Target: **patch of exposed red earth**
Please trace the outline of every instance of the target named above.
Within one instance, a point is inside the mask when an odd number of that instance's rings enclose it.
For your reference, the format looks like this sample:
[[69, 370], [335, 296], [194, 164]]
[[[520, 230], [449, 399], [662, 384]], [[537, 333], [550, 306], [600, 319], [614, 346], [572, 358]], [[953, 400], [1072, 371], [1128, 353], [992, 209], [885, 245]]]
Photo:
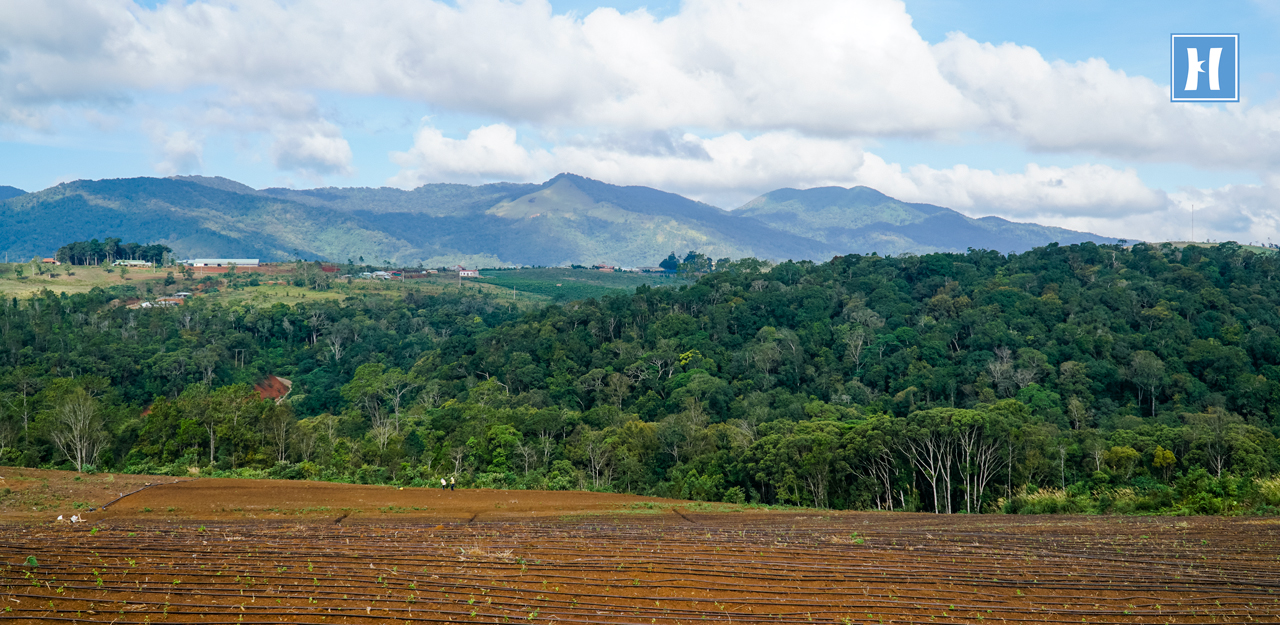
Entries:
[[172, 623], [690, 623], [708, 621], [751, 623], [981, 623], [990, 622], [1099, 623], [1280, 623], [1280, 522], [1274, 519], [1131, 517], [1026, 517], [748, 510], [618, 495], [556, 492], [416, 489], [310, 483], [203, 479], [141, 490], [77, 525], [9, 516], [0, 530], [0, 616], [33, 622]]

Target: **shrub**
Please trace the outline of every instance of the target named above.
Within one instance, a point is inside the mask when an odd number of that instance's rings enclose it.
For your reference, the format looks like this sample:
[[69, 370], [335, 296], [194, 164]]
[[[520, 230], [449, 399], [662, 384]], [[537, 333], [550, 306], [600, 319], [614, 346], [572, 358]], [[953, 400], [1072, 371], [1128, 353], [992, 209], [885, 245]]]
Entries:
[[284, 461], [280, 461], [267, 472], [269, 478], [276, 479], [299, 480], [306, 478], [303, 468], [299, 465]]
[[1259, 495], [1264, 504], [1270, 506], [1280, 506], [1280, 475], [1265, 479], [1259, 479], [1255, 481]]
[[570, 490], [576, 487], [578, 480], [577, 471], [569, 461], [563, 460], [558, 460], [553, 463], [551, 470], [548, 474], [546, 488], [549, 490]]
[[1084, 496], [1074, 497], [1064, 490], [1048, 488], [1042, 489], [1030, 485], [1005, 503], [1004, 509], [1005, 513], [1020, 514], [1076, 514], [1083, 513], [1091, 507], [1089, 499]]
[[361, 484], [382, 484], [386, 482], [387, 474], [386, 467], [372, 466], [366, 464], [362, 466], [356, 471], [355, 482]]
[[514, 483], [516, 479], [515, 474], [504, 472], [487, 472], [476, 474], [473, 480], [473, 485], [478, 488], [484, 488], [499, 489], [508, 488], [510, 484]]

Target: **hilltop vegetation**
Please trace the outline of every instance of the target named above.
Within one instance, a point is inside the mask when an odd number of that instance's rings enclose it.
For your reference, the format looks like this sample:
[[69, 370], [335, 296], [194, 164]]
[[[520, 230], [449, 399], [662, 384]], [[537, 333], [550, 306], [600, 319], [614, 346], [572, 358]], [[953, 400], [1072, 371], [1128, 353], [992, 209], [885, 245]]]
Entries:
[[970, 248], [1020, 252], [1030, 248], [1055, 242], [1065, 245], [1087, 241], [1098, 243], [1116, 243], [1116, 239], [1035, 224], [1015, 223], [997, 217], [971, 218], [947, 208], [927, 204], [902, 202], [870, 188], [861, 186], [852, 188], [830, 187], [803, 190], [781, 189], [767, 193], [749, 202], [739, 210], [742, 215], [759, 220], [785, 232], [814, 238], [845, 252], [890, 254], [942, 252], [959, 252]]
[[0, 251], [14, 259], [47, 256], [68, 240], [123, 238], [170, 248], [181, 258], [258, 258], [268, 262], [301, 259], [343, 262], [364, 258], [376, 265], [437, 267], [458, 264], [475, 267], [593, 265], [652, 266], [671, 250], [699, 249], [713, 259], [754, 257], [775, 260], [824, 260], [849, 252], [891, 254], [990, 249], [1019, 252], [1047, 243], [1116, 242], [1107, 237], [993, 218], [971, 219], [947, 208], [900, 202], [865, 187], [774, 191], [733, 212], [647, 187], [613, 185], [566, 173], [542, 184], [426, 185], [410, 191], [394, 189], [254, 189], [231, 180], [198, 176], [69, 182], [30, 194], [0, 192]]
[[[939, 511], [1224, 513], [1274, 510], [1280, 503], [1280, 414], [1280, 258], [1227, 245], [1183, 248], [1084, 244], [1005, 255], [988, 251], [893, 258], [846, 256], [824, 263], [724, 263], [694, 283], [558, 304], [515, 307], [478, 292], [404, 290], [285, 305], [225, 304], [205, 297], [175, 309], [129, 310], [112, 305], [113, 290], [5, 301], [0, 309], [0, 460], [50, 468], [86, 464], [115, 470], [257, 475], [426, 484], [445, 474], [479, 486], [600, 489], [711, 500]], [[250, 386], [270, 373], [293, 381], [288, 402], [260, 402]], [[72, 418], [86, 419], [95, 437], [80, 446], [59, 437]], [[333, 288], [294, 277], [305, 288]]]

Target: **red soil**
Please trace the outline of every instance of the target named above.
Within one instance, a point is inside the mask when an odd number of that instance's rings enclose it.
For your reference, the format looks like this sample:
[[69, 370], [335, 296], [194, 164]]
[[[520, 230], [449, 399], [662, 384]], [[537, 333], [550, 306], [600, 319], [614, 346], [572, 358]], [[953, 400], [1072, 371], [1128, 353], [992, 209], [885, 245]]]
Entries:
[[292, 385], [291, 381], [273, 375], [269, 375], [253, 387], [260, 397], [264, 399], [280, 400], [288, 394]]
[[0, 526], [0, 604], [10, 609], [0, 615], [34, 622], [305, 623], [475, 622], [688, 623], [706, 621], [783, 623], [926, 622], [1172, 623], [1277, 622], [1280, 609], [1280, 524], [1275, 519], [958, 516], [753, 509], [590, 493], [417, 489], [309, 483], [204, 479], [143, 490], [76, 525], [16, 518]]

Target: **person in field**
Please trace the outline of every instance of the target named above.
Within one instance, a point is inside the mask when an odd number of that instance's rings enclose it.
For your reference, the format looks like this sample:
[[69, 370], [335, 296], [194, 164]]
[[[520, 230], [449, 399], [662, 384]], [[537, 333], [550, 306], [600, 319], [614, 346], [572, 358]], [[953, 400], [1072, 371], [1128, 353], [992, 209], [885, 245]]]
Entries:
[[455, 487], [455, 481], [454, 477], [451, 476], [449, 479], [449, 491], [453, 491]]
[[443, 489], [447, 488], [447, 484], [445, 478], [442, 477], [440, 481], [442, 489]]

